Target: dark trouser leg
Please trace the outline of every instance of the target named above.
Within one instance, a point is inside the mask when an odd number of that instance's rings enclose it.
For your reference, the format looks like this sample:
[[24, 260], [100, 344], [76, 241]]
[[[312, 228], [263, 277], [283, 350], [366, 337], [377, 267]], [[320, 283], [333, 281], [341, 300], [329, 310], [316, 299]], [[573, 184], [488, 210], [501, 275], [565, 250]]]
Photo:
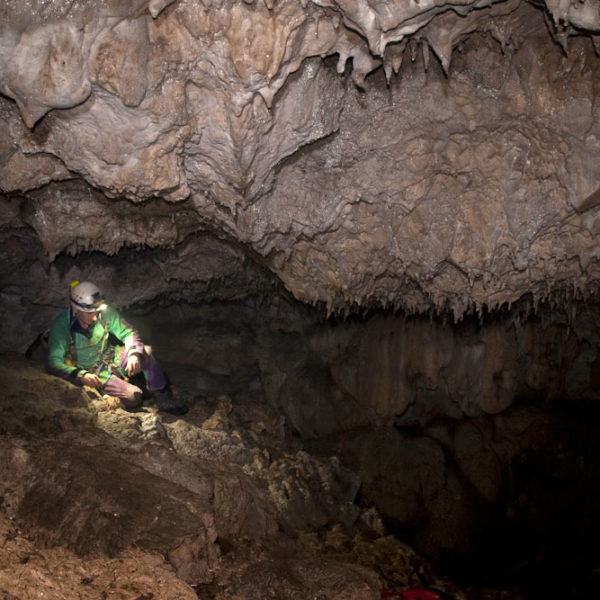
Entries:
[[151, 353], [151, 348], [144, 346], [144, 351], [141, 360], [141, 364], [146, 380], [148, 388], [151, 392], [156, 392], [157, 404], [159, 410], [168, 412], [175, 415], [182, 415], [187, 413], [188, 409], [186, 405], [174, 399], [173, 395], [168, 385], [167, 379], [161, 367]]
[[143, 393], [139, 387], [135, 386], [113, 374], [103, 387], [103, 393], [120, 398], [125, 406], [128, 408], [134, 408], [141, 405]]
[[[164, 389], [167, 385], [167, 380], [164, 372], [152, 354], [150, 346], [144, 346], [143, 352], [140, 356], [140, 365], [145, 378], [147, 387], [149, 391], [155, 391]], [[120, 356], [120, 371], [126, 374], [126, 369], [128, 357], [123, 349]]]
[[[141, 366], [143, 372], [147, 383], [148, 390], [155, 391], [164, 389], [167, 385], [167, 381], [164, 372], [152, 354], [150, 349], [148, 346], [144, 346], [143, 352], [140, 358]], [[126, 355], [124, 358], [126, 366], [127, 360]]]
[[[128, 383], [115, 375], [113, 375], [107, 382], [100, 391], [109, 395], [117, 397], [122, 400], [123, 404], [129, 408], [134, 408], [138, 406], [142, 403], [142, 390], [138, 387]], [[71, 383], [80, 387], [82, 386], [80, 379], [76, 377], [67, 374], [46, 364], [46, 369], [48, 373], [59, 377]]]
[[[118, 375], [113, 374], [104, 386], [104, 392], [110, 395], [120, 398], [128, 408], [134, 408], [138, 406], [142, 403], [142, 390], [138, 387], [122, 379]], [[145, 346], [140, 359], [140, 364], [150, 391], [155, 391], [164, 389], [167, 384], [166, 378], [162, 369], [154, 357], [153, 357], [149, 348]], [[124, 373], [126, 367], [128, 358], [126, 353], [122, 351], [120, 363], [121, 369]]]

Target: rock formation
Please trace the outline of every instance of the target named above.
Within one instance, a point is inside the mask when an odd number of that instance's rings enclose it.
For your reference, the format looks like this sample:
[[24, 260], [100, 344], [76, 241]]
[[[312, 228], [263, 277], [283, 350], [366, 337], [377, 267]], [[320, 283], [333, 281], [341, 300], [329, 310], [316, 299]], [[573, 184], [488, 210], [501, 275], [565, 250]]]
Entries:
[[234, 406], [225, 395], [196, 404], [185, 420], [160, 416], [151, 407], [133, 414], [112, 405], [95, 390], [83, 390], [46, 374], [20, 356], [4, 356], [0, 370], [1, 467], [0, 472], [1, 506], [0, 589], [6, 598], [112, 598], [133, 599], [242, 598], [259, 600], [269, 596], [302, 599], [308, 597], [378, 600], [382, 586], [409, 585], [414, 570], [451, 592], [458, 589], [449, 582], [436, 578], [432, 568], [410, 548], [383, 534], [379, 517], [352, 504], [358, 486], [356, 476], [342, 467], [335, 458], [316, 458], [296, 449], [270, 407], [258, 401]]
[[[209, 234], [230, 242], [277, 277], [297, 299], [341, 311], [348, 307], [393, 307], [415, 312], [451, 310], [457, 318], [469, 311], [509, 304], [529, 292], [539, 301], [562, 294], [588, 298], [597, 292], [597, 225], [595, 211], [576, 212], [598, 187], [598, 59], [595, 51], [600, 23], [596, 2], [463, 1], [450, 4], [425, 1], [218, 1], [135, 2], [124, 4], [107, 0], [94, 4], [63, 2], [6, 3], [2, 8], [0, 79], [4, 133], [0, 158], [0, 177], [5, 217], [20, 214], [5, 227], [33, 229], [50, 263], [59, 254], [96, 250], [111, 255], [126, 247], [174, 248], [177, 255], [190, 249], [189, 236]], [[202, 277], [191, 268], [186, 274], [186, 283]], [[144, 300], [138, 290], [130, 300]]]
[[[378, 598], [383, 585], [407, 586], [414, 566], [435, 577], [424, 562], [386, 533], [379, 513], [432, 559], [449, 550], [471, 557], [485, 547], [482, 538], [501, 511], [515, 529], [529, 522], [541, 531], [551, 517], [531, 508], [546, 489], [513, 485], [521, 464], [538, 466], [546, 452], [592, 481], [594, 468], [583, 449], [565, 453], [551, 444], [561, 425], [543, 409], [559, 400], [577, 408], [600, 398], [597, 316], [600, 268], [600, 124], [600, 6], [596, 0], [148, 0], [83, 2], [34, 0], [0, 5], [0, 351], [7, 368], [2, 371], [2, 488], [0, 589], [9, 597], [31, 597], [41, 578], [57, 597], [97, 597], [100, 590], [115, 589], [115, 598], [259, 598], [265, 576], [280, 596], [343, 598]], [[48, 378], [22, 355], [36, 358], [44, 329], [67, 301], [68, 283], [78, 279], [93, 279], [141, 328], [193, 409], [185, 420], [165, 421], [149, 409], [140, 414], [108, 409], [98, 397]], [[24, 585], [15, 588], [10, 577], [17, 569]], [[592, 515], [597, 507], [590, 501], [580, 514]], [[574, 499], [563, 494], [557, 507]]]

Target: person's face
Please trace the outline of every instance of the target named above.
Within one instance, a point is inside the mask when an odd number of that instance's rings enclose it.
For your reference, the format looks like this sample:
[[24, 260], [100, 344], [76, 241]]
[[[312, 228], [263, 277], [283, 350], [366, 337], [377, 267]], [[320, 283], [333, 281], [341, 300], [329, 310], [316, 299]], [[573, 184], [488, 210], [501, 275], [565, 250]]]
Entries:
[[92, 312], [88, 312], [78, 311], [76, 317], [80, 325], [85, 329], [86, 329], [96, 321], [98, 317], [98, 311]]

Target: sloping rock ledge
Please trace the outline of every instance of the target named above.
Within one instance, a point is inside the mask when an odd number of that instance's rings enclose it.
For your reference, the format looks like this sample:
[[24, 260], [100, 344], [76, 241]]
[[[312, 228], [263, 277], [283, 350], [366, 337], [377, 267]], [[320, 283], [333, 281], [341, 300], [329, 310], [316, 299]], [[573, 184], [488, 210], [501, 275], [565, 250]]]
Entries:
[[[77, 388], [43, 373], [40, 366], [17, 355], [3, 355], [0, 365], [0, 455], [0, 589], [4, 598], [23, 600], [41, 596], [50, 600], [79, 597], [132, 600], [209, 598], [216, 599], [312, 598], [377, 600], [384, 588], [406, 589], [416, 572], [458, 599], [468, 597], [454, 585], [437, 577], [431, 567], [407, 546], [384, 534], [376, 512], [360, 510], [353, 502], [359, 484], [357, 476], [341, 467], [335, 458], [319, 459], [293, 448], [281, 424], [265, 406], [233, 408], [227, 396], [194, 404], [186, 418], [164, 417], [149, 406], [136, 413], [126, 412], [92, 390]], [[251, 417], [260, 427], [242, 428], [239, 423]], [[503, 597], [491, 592], [486, 598]]]

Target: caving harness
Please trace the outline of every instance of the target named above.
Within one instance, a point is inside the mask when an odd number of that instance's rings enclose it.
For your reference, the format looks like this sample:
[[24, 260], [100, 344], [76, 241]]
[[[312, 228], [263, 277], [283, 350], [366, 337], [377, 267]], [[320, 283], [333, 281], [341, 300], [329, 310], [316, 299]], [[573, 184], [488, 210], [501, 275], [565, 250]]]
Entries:
[[[102, 313], [98, 313], [98, 321], [103, 328], [103, 335], [98, 350], [97, 360], [94, 368], [88, 371], [98, 376], [105, 367], [110, 377], [114, 371], [118, 376], [127, 380], [127, 375], [122, 370], [120, 366], [114, 364], [116, 349], [115, 344], [109, 343], [111, 335], [109, 331], [108, 325], [102, 317]], [[75, 336], [76, 332], [73, 328], [73, 324], [76, 320], [76, 316], [72, 316], [71, 322], [70, 339], [66, 362], [75, 366], [77, 362], [77, 349]]]

